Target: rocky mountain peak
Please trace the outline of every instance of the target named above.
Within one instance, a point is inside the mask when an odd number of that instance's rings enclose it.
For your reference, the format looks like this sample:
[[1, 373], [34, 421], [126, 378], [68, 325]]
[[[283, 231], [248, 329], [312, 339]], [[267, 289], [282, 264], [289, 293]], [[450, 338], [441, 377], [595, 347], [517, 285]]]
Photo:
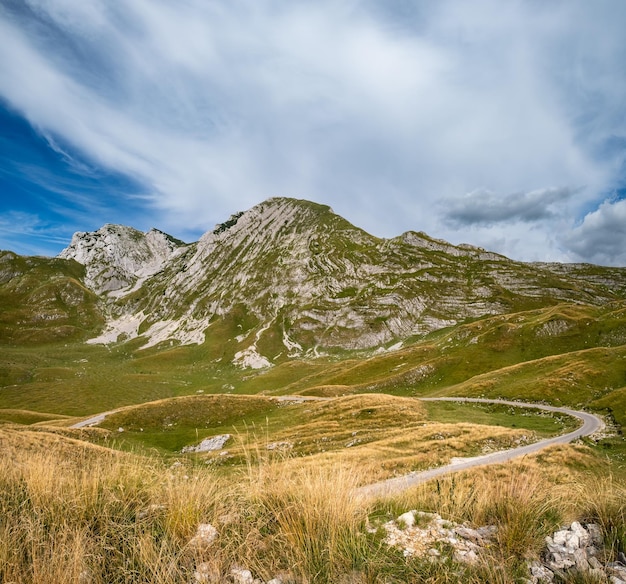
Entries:
[[200, 240], [201, 245], [210, 245], [214, 242], [232, 238], [244, 233], [262, 238], [267, 237], [274, 238], [296, 229], [302, 232], [308, 228], [314, 228], [324, 216], [332, 216], [338, 218], [328, 206], [312, 203], [307, 201], [287, 198], [272, 198], [257, 205], [246, 211], [233, 214], [228, 220], [217, 225], [213, 230], [206, 233]]
[[59, 254], [58, 258], [73, 259], [86, 267], [85, 283], [97, 293], [116, 291], [130, 287], [138, 281], [158, 272], [176, 251], [184, 247], [184, 243], [156, 229], [151, 229], [147, 234], [128, 226], [110, 224], [106, 224], [95, 232], [79, 232], [75, 233], [69, 246]]

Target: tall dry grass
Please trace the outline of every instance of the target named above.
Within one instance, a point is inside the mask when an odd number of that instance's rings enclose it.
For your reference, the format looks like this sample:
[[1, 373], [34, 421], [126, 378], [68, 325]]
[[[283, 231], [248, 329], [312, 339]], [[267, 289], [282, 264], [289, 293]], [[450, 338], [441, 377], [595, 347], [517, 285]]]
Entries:
[[44, 438], [38, 434], [26, 448], [3, 448], [0, 460], [0, 582], [67, 583], [178, 582], [193, 568], [193, 559], [184, 547], [200, 523], [213, 520], [218, 483], [212, 475], [203, 472], [186, 478], [180, 473], [175, 474], [161, 464], [129, 455], [122, 456], [100, 449], [92, 449], [61, 441], [37, 449], [37, 440]]
[[[555, 484], [537, 467], [512, 465], [438, 480], [386, 501], [366, 501], [354, 495], [364, 479], [354, 467], [313, 467], [258, 454], [249, 457], [249, 467], [235, 476], [217, 475], [214, 469], [186, 464], [175, 467], [156, 459], [118, 453], [41, 433], [0, 431], [0, 583], [113, 584], [147, 583], [168, 584], [193, 582], [201, 566], [206, 582], [225, 582], [233, 566], [244, 566], [264, 581], [281, 574], [285, 583], [369, 584], [410, 582], [449, 583], [512, 583], [527, 575], [526, 560], [538, 555], [546, 535], [571, 519], [593, 520], [602, 525], [615, 552], [624, 549], [626, 486], [614, 480], [581, 479], [578, 488]], [[445, 519], [477, 525], [496, 524], [499, 533], [484, 563], [469, 568], [450, 560], [435, 563], [419, 558], [404, 558], [402, 551], [385, 545], [382, 532], [372, 533], [365, 528], [382, 510], [391, 517], [410, 509], [439, 512]], [[211, 523], [219, 532], [215, 543], [202, 547], [191, 543], [199, 523]]]
[[[340, 574], [354, 571], [367, 554], [362, 550], [364, 529], [368, 516], [369, 507], [361, 502], [356, 495], [356, 488], [359, 482], [358, 473], [344, 466], [334, 470], [304, 467], [296, 468], [292, 466], [289, 473], [283, 473], [281, 465], [266, 465], [251, 475], [249, 498], [255, 505], [267, 536], [271, 536], [273, 545], [281, 550], [276, 567], [289, 570], [301, 581], [334, 581]], [[257, 558], [265, 563], [266, 558]]]
[[626, 484], [617, 481], [613, 475], [602, 477], [596, 477], [585, 483], [579, 485], [579, 498], [581, 502], [582, 515], [586, 520], [599, 524], [605, 536], [605, 544], [608, 549], [608, 555], [613, 556], [619, 552], [626, 553]]

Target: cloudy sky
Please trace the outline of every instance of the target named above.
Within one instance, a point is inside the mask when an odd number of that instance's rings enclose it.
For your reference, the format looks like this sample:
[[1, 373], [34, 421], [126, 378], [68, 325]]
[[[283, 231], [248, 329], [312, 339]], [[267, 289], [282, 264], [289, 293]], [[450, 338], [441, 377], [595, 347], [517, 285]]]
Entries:
[[351, 222], [380, 237], [392, 237], [410, 229], [457, 243], [471, 243], [523, 260], [585, 261], [626, 267], [626, 2], [620, 0], [279, 0], [0, 0], [0, 247], [26, 254], [56, 255], [76, 231], [91, 231], [107, 223], [123, 223], [145, 230], [156, 227], [189, 242], [232, 214], [273, 196], [291, 196], [328, 204]]

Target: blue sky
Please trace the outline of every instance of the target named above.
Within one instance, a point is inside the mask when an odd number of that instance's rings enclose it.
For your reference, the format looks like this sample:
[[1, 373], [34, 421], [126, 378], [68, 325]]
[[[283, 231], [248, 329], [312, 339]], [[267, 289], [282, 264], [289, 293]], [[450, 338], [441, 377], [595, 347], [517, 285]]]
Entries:
[[0, 247], [26, 254], [56, 255], [69, 241], [73, 232], [95, 230], [105, 223], [123, 223], [145, 230], [156, 227], [190, 242], [232, 214], [275, 195], [304, 198], [331, 205], [335, 211], [376, 236], [392, 237], [408, 230], [420, 230], [455, 243], [470, 243], [525, 261], [581, 261], [626, 266], [626, 34], [626, 4], [621, 0], [473, 0], [408, 1], [404, 0], [232, 0], [226, 3], [209, 0], [134, 0], [122, 3], [99, 0], [1, 0], [0, 5]]

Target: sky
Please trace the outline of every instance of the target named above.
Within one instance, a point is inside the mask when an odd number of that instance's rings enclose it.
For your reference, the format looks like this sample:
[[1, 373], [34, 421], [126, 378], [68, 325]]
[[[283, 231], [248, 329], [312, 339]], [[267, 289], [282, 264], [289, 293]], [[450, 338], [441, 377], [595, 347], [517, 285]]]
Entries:
[[626, 267], [626, 3], [622, 0], [325, 0], [127, 0], [0, 0], [0, 248], [23, 254], [56, 255], [68, 244], [74, 231], [94, 231], [106, 223], [122, 223], [146, 231], [154, 226], [189, 243], [233, 214], [274, 196], [301, 198], [332, 206], [334, 211], [375, 236], [391, 238], [411, 229], [458, 244], [469, 243], [524, 261], [588, 262]]

